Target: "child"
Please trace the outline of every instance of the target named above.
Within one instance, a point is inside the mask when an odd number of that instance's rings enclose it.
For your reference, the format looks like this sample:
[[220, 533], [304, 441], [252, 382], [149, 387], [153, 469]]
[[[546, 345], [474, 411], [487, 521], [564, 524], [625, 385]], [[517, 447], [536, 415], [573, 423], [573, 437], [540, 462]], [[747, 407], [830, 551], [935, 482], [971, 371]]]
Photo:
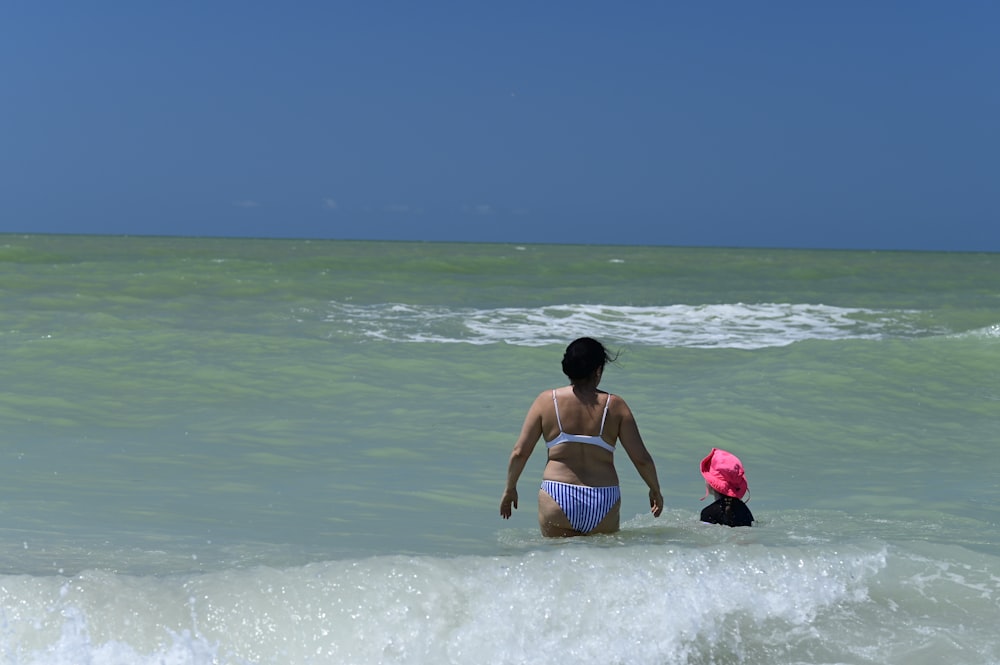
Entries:
[[743, 466], [737, 457], [724, 450], [714, 448], [701, 462], [701, 472], [706, 482], [706, 494], [702, 501], [711, 491], [716, 501], [701, 511], [701, 521], [714, 524], [723, 524], [731, 527], [750, 526], [754, 520], [752, 513], [742, 500], [748, 489]]

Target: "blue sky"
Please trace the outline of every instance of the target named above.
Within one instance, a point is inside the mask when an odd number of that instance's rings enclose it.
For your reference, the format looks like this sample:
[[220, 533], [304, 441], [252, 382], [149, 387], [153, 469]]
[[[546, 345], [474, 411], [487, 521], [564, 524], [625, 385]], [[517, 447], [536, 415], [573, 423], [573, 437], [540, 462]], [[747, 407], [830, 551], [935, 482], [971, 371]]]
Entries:
[[0, 6], [0, 232], [243, 236], [462, 241], [1000, 251], [1000, 5], [990, 2], [524, 2], [137, 2], [10, 0]]

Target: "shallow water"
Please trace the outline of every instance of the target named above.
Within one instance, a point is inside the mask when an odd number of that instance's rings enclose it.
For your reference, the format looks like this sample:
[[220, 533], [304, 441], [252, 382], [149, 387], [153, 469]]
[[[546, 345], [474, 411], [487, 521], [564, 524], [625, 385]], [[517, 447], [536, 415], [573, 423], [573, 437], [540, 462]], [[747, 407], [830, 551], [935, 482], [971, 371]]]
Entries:
[[[1000, 255], [986, 254], [486, 245], [219, 239], [0, 236], [0, 357], [5, 444], [0, 451], [0, 663], [379, 663], [560, 661], [638, 663], [1000, 663], [998, 549], [1000, 483], [992, 447], [1000, 436]], [[630, 402], [658, 466], [668, 509], [658, 521], [646, 514], [644, 486], [622, 455], [624, 529], [610, 537], [549, 541], [538, 536], [532, 496], [545, 459], [538, 449], [521, 479], [522, 508], [506, 523], [497, 514], [508, 454], [528, 404], [539, 391], [564, 383], [557, 364], [566, 341], [583, 334], [595, 335], [622, 353], [602, 385]], [[703, 486], [696, 464], [714, 445], [734, 451], [746, 464], [757, 527], [733, 530], [697, 523]]]

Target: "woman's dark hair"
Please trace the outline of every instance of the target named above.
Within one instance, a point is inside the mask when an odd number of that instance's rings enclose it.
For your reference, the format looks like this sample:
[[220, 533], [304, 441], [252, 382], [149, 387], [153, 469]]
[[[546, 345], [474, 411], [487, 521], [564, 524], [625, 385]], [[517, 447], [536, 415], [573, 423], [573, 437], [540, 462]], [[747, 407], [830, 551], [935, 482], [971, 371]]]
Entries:
[[612, 357], [602, 343], [590, 337], [581, 337], [568, 344], [562, 360], [562, 372], [573, 382], [589, 378], [600, 368], [604, 367], [606, 363], [615, 361], [617, 356]]

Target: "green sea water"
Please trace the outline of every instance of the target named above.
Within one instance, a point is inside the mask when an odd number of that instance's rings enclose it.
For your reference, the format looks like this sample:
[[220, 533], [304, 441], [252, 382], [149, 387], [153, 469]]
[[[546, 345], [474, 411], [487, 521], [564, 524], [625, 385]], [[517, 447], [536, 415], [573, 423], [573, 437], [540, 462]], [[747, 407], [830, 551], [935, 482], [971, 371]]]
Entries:
[[[629, 402], [657, 465], [668, 509], [658, 521], [647, 514], [644, 487], [623, 454], [618, 461], [623, 491], [623, 531], [617, 538], [571, 547], [600, 566], [608, 546], [669, 551], [721, 547], [723, 556], [751, 556], [746, 567], [784, 566], [788, 555], [821, 565], [832, 549], [878, 540], [866, 557], [903, 547], [960, 548], [931, 558], [944, 566], [984, 572], [1000, 555], [1000, 461], [1000, 254], [182, 238], [0, 235], [0, 420], [4, 427], [0, 459], [0, 566], [11, 575], [70, 576], [94, 569], [155, 576], [365, 561], [375, 567], [382, 556], [432, 557], [439, 567], [452, 557], [519, 557], [552, 550], [538, 535], [533, 498], [546, 453], [539, 446], [520, 481], [521, 507], [507, 523], [497, 513], [508, 457], [526, 409], [540, 391], [566, 383], [558, 367], [564, 345], [579, 335], [595, 335], [620, 354], [601, 385]], [[736, 452], [746, 465], [757, 528], [740, 538], [755, 549], [734, 550], [696, 529], [703, 487], [697, 463], [713, 446]], [[987, 613], [998, 609], [997, 581], [985, 574], [977, 579]], [[860, 662], [842, 654], [826, 661], [809, 651], [770, 662]], [[972, 611], [975, 603], [950, 591], [929, 596]], [[833, 619], [819, 630], [831, 643], [839, 640]], [[907, 571], [878, 584], [906, 586]], [[806, 597], [822, 605], [825, 593], [813, 588]], [[980, 654], [953, 662], [991, 662]], [[813, 542], [807, 554], [786, 551]], [[692, 603], [705, 602], [691, 585]]]
[[[622, 353], [604, 384], [628, 400], [658, 461], [670, 507], [694, 511], [699, 488], [697, 462], [713, 445], [741, 452], [751, 472], [755, 505], [762, 516], [783, 508], [834, 507], [850, 511], [965, 514], [985, 491], [996, 498], [997, 481], [969, 477], [1000, 438], [1000, 257], [980, 254], [441, 244], [175, 238], [6, 236], [0, 249], [3, 308], [0, 321], [4, 379], [0, 407], [6, 433], [7, 526], [157, 534], [244, 536], [341, 548], [407, 549], [467, 538], [477, 543], [501, 526], [493, 519], [507, 455], [527, 405], [539, 390], [564, 383], [558, 367], [562, 344], [581, 334], [594, 334]], [[764, 349], [730, 348], [743, 329], [719, 331], [717, 347], [687, 348], [666, 329], [644, 334], [645, 317], [683, 305], [667, 325], [719, 326], [726, 314], [698, 312], [699, 306], [741, 303], [803, 303], [871, 310], [858, 318], [893, 318], [875, 339], [830, 339], [818, 330], [789, 345], [777, 327]], [[538, 328], [527, 323], [536, 312], [558, 305], [608, 309], [582, 321], [569, 310], [554, 313]], [[466, 319], [481, 312], [496, 319], [488, 336], [476, 339], [464, 329]], [[775, 324], [768, 311], [730, 325], [753, 331]], [[519, 326], [559, 341], [507, 343]], [[644, 493], [629, 486], [627, 508], [637, 513]], [[794, 312], [776, 323], [795, 328]], [[526, 510], [515, 523], [532, 521]]]

